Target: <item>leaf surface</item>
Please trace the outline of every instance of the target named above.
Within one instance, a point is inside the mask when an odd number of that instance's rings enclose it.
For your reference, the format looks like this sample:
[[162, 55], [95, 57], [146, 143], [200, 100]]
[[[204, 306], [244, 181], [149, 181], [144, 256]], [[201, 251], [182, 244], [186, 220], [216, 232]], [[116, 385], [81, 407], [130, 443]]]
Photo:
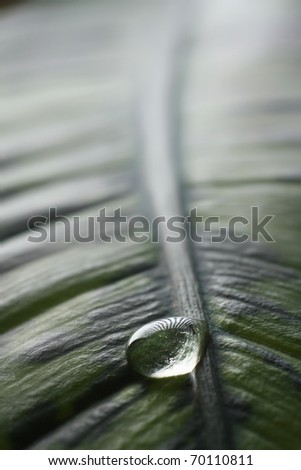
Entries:
[[[179, 15], [184, 2], [89, 1], [83, 2], [29, 2], [1, 11], [0, 92], [1, 160], [3, 184], [1, 222], [1, 287], [0, 444], [2, 448], [71, 449], [200, 449], [204, 448], [281, 449], [299, 448], [300, 424], [301, 343], [300, 332], [300, 165], [300, 12], [294, 0], [272, 2], [220, 1], [192, 2], [185, 15]], [[268, 214], [275, 215], [267, 227], [275, 242], [256, 241], [212, 243], [207, 232], [202, 243], [187, 242], [184, 252], [176, 244], [120, 243], [64, 243], [62, 224], [58, 229], [58, 238], [55, 244], [28, 242], [27, 219], [38, 214], [47, 217], [49, 208], [56, 206], [62, 216], [80, 216], [81, 233], [87, 234], [86, 220], [104, 206], [110, 211], [120, 207], [126, 215], [187, 215], [190, 208], [197, 208], [201, 217], [220, 216], [214, 230], [227, 225], [232, 216], [251, 217], [251, 206], [259, 206], [261, 218]], [[124, 358], [127, 339], [139, 327], [151, 320], [181, 314], [198, 316], [208, 326], [209, 338], [206, 353], [193, 376], [161, 381], [145, 380], [130, 371]], [[237, 229], [237, 235], [251, 232], [250, 224]], [[45, 227], [49, 235], [56, 222], [50, 218]]]

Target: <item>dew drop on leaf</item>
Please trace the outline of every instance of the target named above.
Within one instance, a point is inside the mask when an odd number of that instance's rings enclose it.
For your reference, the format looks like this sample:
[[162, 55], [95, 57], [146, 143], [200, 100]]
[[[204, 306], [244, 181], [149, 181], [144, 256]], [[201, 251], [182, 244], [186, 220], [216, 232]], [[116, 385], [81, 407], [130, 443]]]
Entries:
[[137, 372], [145, 376], [153, 378], [162, 378], [183, 375], [192, 372], [200, 359], [204, 341], [204, 325], [199, 321], [188, 318], [180, 317], [171, 317], [149, 323], [138, 329], [132, 336], [128, 342], [127, 347], [127, 357], [129, 365]]

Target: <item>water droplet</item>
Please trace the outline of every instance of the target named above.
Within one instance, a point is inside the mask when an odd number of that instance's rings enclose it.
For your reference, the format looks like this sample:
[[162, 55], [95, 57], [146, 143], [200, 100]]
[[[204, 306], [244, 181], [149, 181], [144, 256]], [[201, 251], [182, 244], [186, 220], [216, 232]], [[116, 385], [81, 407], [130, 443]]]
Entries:
[[153, 378], [161, 378], [182, 375], [189, 373], [195, 368], [200, 359], [204, 341], [204, 327], [201, 322], [189, 318], [179, 317], [172, 317], [149, 323], [137, 330], [130, 339], [127, 345], [127, 356], [130, 366], [137, 372], [145, 376]]

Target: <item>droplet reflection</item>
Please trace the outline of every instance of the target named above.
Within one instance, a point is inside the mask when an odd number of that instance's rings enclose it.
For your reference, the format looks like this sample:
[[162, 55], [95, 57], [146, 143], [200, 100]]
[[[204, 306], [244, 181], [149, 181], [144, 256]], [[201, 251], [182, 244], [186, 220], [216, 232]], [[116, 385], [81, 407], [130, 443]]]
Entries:
[[137, 330], [130, 339], [127, 345], [127, 356], [130, 366], [137, 372], [145, 376], [153, 378], [162, 378], [187, 374], [191, 372], [196, 366], [200, 359], [203, 343], [204, 333], [202, 323], [193, 319], [181, 317], [172, 317], [149, 323]]

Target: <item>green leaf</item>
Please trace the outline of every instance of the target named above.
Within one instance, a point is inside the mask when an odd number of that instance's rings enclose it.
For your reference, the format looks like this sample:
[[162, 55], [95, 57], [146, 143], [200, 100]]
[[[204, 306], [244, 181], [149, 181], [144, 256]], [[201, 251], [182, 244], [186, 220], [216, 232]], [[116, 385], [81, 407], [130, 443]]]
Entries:
[[[120, 1], [52, 2], [28, 2], [0, 12], [1, 68], [0, 76], [2, 184], [0, 326], [0, 448], [69, 449], [293, 449], [300, 448], [301, 316], [299, 156], [300, 150], [300, 11], [293, 1], [248, 2], [239, 0], [198, 2], [171, 1], [149, 2]], [[46, 233], [50, 234], [57, 224], [57, 243], [29, 242], [28, 219], [35, 215], [48, 216], [50, 207], [56, 207], [61, 216], [79, 216], [81, 236], [86, 235], [88, 217], [95, 217], [104, 206], [109, 214], [119, 207], [125, 215], [141, 214], [149, 217], [186, 215], [194, 207], [202, 217], [219, 216], [215, 229], [226, 226], [233, 215], [251, 218], [251, 206], [259, 206], [260, 217], [275, 215], [267, 227], [275, 242], [258, 241], [213, 243], [205, 231], [203, 243], [152, 243], [114, 242], [64, 243], [63, 221], [47, 220]], [[189, 316], [201, 320], [209, 335], [205, 355], [191, 376], [152, 381], [138, 376], [127, 366], [125, 350], [129, 336], [148, 321], [175, 315]], [[250, 225], [237, 227], [237, 235], [251, 230]]]

